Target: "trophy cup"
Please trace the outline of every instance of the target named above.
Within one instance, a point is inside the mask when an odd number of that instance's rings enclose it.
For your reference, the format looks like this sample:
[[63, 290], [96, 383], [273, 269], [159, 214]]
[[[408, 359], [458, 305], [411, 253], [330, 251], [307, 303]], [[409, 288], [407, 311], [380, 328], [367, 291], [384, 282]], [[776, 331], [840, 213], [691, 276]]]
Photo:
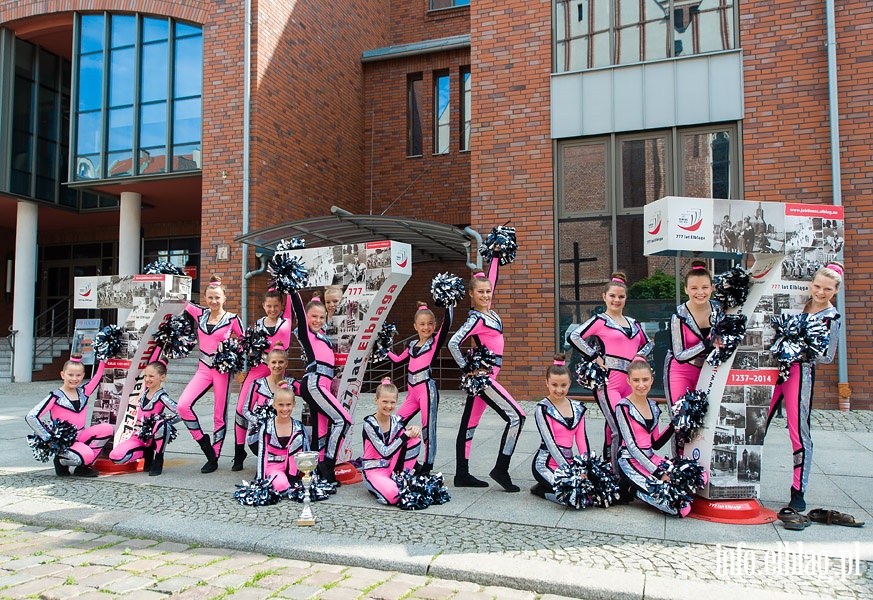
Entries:
[[317, 467], [319, 454], [317, 452], [300, 452], [294, 456], [296, 464], [299, 470], [303, 472], [302, 481], [304, 489], [303, 509], [297, 520], [297, 526], [313, 526], [316, 522], [316, 517], [312, 511], [311, 507], [310, 492], [309, 490], [312, 479], [312, 471]]

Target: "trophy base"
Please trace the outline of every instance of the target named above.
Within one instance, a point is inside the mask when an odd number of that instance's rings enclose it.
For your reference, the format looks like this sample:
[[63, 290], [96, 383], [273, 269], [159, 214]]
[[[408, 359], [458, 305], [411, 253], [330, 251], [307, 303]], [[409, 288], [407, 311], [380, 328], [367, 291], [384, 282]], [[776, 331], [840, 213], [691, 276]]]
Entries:
[[297, 526], [314, 526], [316, 523], [316, 517], [313, 516], [312, 518], [297, 518]]

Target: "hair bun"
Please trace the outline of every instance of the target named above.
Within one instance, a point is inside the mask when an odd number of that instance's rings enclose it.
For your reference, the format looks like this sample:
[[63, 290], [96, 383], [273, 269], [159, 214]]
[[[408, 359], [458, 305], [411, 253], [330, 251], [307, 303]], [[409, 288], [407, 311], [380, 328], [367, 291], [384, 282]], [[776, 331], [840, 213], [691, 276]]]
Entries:
[[392, 383], [392, 381], [390, 377], [385, 377], [381, 380], [380, 384], [383, 385], [387, 385]]

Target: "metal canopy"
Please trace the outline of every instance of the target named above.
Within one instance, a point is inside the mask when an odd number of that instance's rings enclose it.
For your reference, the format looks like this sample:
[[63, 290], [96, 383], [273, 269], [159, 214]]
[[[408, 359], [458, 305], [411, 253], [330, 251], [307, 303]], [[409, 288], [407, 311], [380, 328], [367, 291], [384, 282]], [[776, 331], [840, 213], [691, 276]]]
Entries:
[[482, 241], [477, 232], [468, 227], [463, 229], [450, 225], [429, 221], [379, 215], [356, 215], [334, 206], [330, 215], [299, 220], [263, 229], [235, 238], [238, 242], [274, 251], [279, 241], [296, 237], [304, 238], [308, 247], [317, 247], [368, 242], [388, 239], [411, 244], [413, 262], [444, 261], [464, 261], [472, 268], [477, 268], [478, 264], [471, 262], [471, 241]]

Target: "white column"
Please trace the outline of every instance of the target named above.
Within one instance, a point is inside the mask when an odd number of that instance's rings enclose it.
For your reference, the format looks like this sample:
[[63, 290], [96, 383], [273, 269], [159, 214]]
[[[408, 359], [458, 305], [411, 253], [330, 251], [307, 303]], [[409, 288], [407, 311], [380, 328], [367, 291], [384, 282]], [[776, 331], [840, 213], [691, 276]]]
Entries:
[[13, 370], [14, 382], [32, 382], [34, 341], [35, 284], [38, 280], [37, 273], [37, 234], [38, 208], [35, 203], [18, 202], [14, 267], [13, 329], [18, 331], [15, 337], [15, 346]]
[[[141, 259], [140, 255], [141, 245], [141, 194], [133, 192], [122, 192], [120, 199], [120, 210], [118, 260], [118, 275], [132, 275], [139, 274], [141, 270]], [[130, 309], [118, 309], [118, 325], [122, 327], [129, 314]]]

